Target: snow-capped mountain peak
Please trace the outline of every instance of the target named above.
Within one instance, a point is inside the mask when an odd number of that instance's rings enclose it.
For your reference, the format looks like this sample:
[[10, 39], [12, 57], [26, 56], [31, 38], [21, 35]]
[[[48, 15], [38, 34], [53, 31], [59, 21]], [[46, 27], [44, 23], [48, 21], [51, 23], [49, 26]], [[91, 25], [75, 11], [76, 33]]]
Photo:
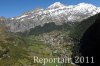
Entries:
[[47, 8], [52, 9], [53, 9], [61, 7], [65, 7], [65, 5], [63, 5], [63, 4], [59, 2], [55, 2], [55, 3], [51, 5]]
[[82, 2], [84, 3], [80, 3], [77, 5], [82, 6], [92, 7], [96, 7], [95, 6], [89, 3], [86, 3]]
[[91, 4], [87, 3], [80, 3], [76, 6], [80, 9], [93, 9], [97, 8], [97, 7]]
[[42, 26], [47, 23], [53, 22], [57, 25], [60, 25], [64, 23], [71, 22], [80, 22], [82, 20], [94, 15], [98, 13], [100, 13], [100, 7], [97, 7], [91, 4], [86, 3], [82, 3], [75, 5], [67, 5], [67, 6], [60, 3], [61, 2], [57, 2], [51, 5], [46, 9], [38, 9], [32, 10], [23, 14], [22, 15], [11, 19], [13, 22], [10, 23], [14, 25], [11, 25], [9, 23], [8, 27], [10, 25], [10, 30], [14, 32], [16, 31], [16, 32], [28, 30], [28, 29], [33, 28], [40, 25]]

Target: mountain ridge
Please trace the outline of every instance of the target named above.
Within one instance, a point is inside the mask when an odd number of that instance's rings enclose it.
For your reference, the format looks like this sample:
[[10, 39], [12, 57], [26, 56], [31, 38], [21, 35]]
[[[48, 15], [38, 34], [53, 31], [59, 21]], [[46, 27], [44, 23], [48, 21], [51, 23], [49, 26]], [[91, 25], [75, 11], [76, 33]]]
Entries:
[[44, 26], [44, 24], [53, 22], [57, 25], [62, 25], [63, 23], [72, 22], [78, 22], [82, 21], [82, 20], [94, 15], [100, 12], [100, 7], [97, 7], [91, 4], [86, 3], [82, 3], [75, 5], [67, 5], [67, 6], [62, 4], [59, 2], [55, 2], [55, 3], [51, 5], [46, 9], [39, 8], [25, 13], [20, 16], [11, 18], [12, 19], [8, 19], [7, 23], [6, 21], [5, 24], [8, 28], [9, 26], [9, 31], [14, 32], [23, 32], [40, 25], [40, 26]]

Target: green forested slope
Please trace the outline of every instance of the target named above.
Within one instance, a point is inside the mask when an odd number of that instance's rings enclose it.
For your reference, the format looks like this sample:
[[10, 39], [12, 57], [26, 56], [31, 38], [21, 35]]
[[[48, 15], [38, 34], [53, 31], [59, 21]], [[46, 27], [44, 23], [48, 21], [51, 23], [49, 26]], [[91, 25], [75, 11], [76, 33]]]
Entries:
[[[39, 26], [38, 26], [33, 29], [31, 29], [23, 33], [14, 33], [8, 32], [6, 31], [6, 27], [2, 25], [0, 27], [0, 66], [42, 66], [42, 64], [36, 64], [32, 62], [34, 61], [33, 58], [34, 56], [43, 57], [51, 58], [52, 57], [61, 57], [59, 58], [66, 57], [70, 57], [75, 54], [76, 56], [77, 54], [77, 52], [79, 48], [77, 48], [78, 46], [79, 41], [84, 33], [88, 28], [89, 27], [94, 23], [95, 19], [98, 19], [96, 18], [100, 17], [100, 14], [98, 14], [96, 15], [84, 20], [81, 22], [70, 23], [70, 22], [66, 24], [60, 25], [58, 25], [58, 26], [53, 23], [47, 24], [46, 23], [43, 27]], [[45, 66], [55, 66], [55, 64], [54, 64], [50, 63], [52, 64], [48, 64]], [[76, 65], [69, 64], [65, 64], [65, 66], [74, 66]], [[55, 63], [59, 66], [61, 66], [62, 65]]]

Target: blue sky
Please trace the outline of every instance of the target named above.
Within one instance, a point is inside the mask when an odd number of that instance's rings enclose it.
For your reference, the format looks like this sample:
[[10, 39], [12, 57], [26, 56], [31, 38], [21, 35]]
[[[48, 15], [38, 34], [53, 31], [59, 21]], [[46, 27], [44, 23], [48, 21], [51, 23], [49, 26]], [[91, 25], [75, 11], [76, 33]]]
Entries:
[[90, 3], [96, 6], [100, 7], [100, 0], [0, 0], [0, 16], [3, 16], [8, 18], [11, 17], [18, 16], [27, 11], [30, 10], [34, 9], [38, 7], [47, 8], [47, 7], [55, 2], [60, 2], [66, 5], [74, 5], [82, 2], [89, 3]]

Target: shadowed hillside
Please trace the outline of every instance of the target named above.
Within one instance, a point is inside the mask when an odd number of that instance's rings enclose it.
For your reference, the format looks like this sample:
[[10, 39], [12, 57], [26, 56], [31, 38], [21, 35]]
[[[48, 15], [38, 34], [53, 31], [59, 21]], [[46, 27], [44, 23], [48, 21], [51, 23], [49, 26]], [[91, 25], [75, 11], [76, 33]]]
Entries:
[[[85, 64], [81, 64], [81, 66], [96, 66], [100, 65], [100, 60], [99, 62], [100, 56], [100, 52], [99, 54], [100, 50], [99, 52], [100, 48], [99, 49], [100, 40], [100, 17], [98, 17], [95, 22], [94, 24], [93, 22], [93, 25], [89, 27], [85, 33], [84, 34], [80, 42], [80, 53], [83, 55], [81, 56], [88, 57], [86, 56], [91, 57], [93, 56], [94, 58], [94, 63], [90, 63], [86, 64], [85, 62]], [[91, 59], [89, 59], [89, 62], [91, 62]]]
[[[88, 63], [81, 63], [83, 64], [79, 63], [78, 65], [83, 66], [99, 66], [96, 64], [99, 64], [99, 60], [98, 62], [100, 56], [99, 53], [100, 48], [99, 50], [100, 37], [99, 39], [100, 35], [100, 14], [96, 14], [96, 15], [84, 20], [81, 22], [79, 23], [81, 24], [76, 25], [76, 26], [71, 33], [71, 35], [70, 35], [73, 39], [75, 46], [74, 47], [73, 56], [82, 56], [87, 57], [88, 55], [89, 59], [89, 62], [92, 60], [89, 58], [93, 56], [94, 57], [94, 61], [95, 63], [94, 64], [90, 63], [86, 64]], [[85, 61], [83, 62], [86, 62], [86, 58]]]

